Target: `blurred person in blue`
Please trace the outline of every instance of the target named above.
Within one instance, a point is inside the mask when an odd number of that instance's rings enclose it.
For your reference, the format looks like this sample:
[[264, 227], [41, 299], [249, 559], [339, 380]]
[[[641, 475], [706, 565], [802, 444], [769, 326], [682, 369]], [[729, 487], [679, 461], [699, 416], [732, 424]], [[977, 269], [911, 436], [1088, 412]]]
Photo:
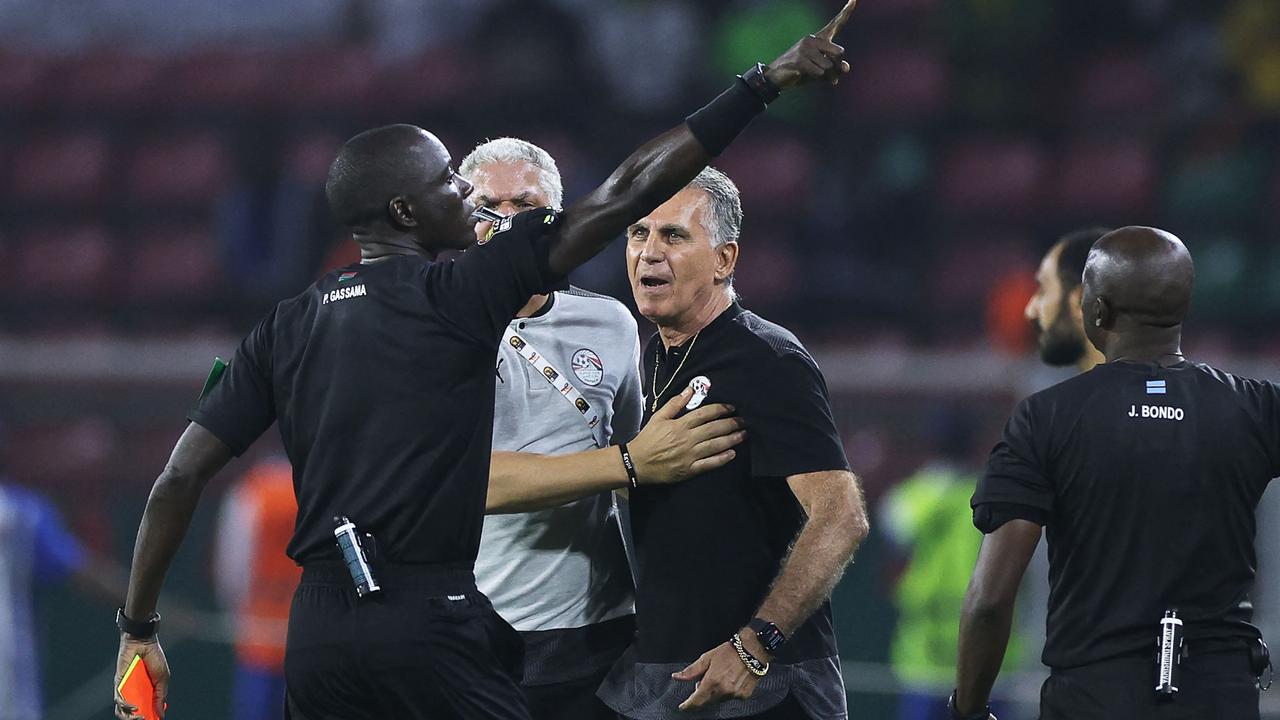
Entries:
[[[277, 304], [241, 343], [223, 374], [209, 382], [152, 491], [140, 523], [126, 603], [118, 611], [117, 681], [137, 656], [155, 681], [155, 705], [163, 707], [171, 677], [157, 634], [159, 592], [207, 482], [276, 422], [293, 468], [299, 515], [287, 553], [304, 568], [290, 614], [286, 656], [286, 717], [527, 718], [530, 712], [518, 685], [524, 643], [475, 586], [474, 567], [487, 502], [495, 397], [493, 362], [511, 320], [533, 295], [550, 292], [570, 273], [693, 178], [784, 91], [809, 82], [835, 83], [850, 69], [828, 31], [803, 37], [770, 65], [756, 64], [684, 122], [638, 148], [601, 185], [561, 213], [545, 207], [501, 219], [483, 243], [475, 242], [473, 185], [454, 170], [447, 148], [433, 135], [417, 126], [393, 125], [362, 132], [346, 142], [331, 166], [326, 191], [332, 211], [361, 247], [362, 262], [325, 275], [303, 293]], [[115, 715], [127, 720], [138, 710], [114, 692]], [[651, 480], [634, 464], [626, 468], [632, 488]], [[440, 252], [467, 249], [455, 261], [437, 262]], [[853, 8], [851, 0], [830, 29], [838, 29]], [[574, 403], [585, 416], [591, 403]]]
[[[42, 714], [40, 658], [31, 651], [40, 646], [36, 641], [33, 606], [35, 587], [68, 583], [105, 606], [117, 605], [123, 596], [126, 580], [124, 569], [90, 551], [69, 531], [54, 504], [42, 494], [13, 482], [0, 466], [0, 640], [0, 720], [39, 719]], [[3, 459], [3, 448], [0, 444], [0, 463]]]
[[[624, 546], [618, 501], [613, 492], [630, 484], [615, 443], [628, 452], [648, 476], [683, 476], [693, 469], [707, 469], [733, 458], [730, 446], [741, 440], [739, 419], [713, 420], [728, 409], [723, 406], [707, 407], [678, 420], [659, 418], [638, 438], [642, 399], [639, 377], [639, 340], [635, 319], [618, 300], [571, 288], [533, 296], [510, 322], [496, 360], [493, 453], [484, 524], [475, 569], [477, 585], [525, 642], [522, 686], [534, 720], [612, 720], [617, 716], [595, 696], [601, 679], [629, 644], [635, 628], [632, 578]], [[474, 184], [476, 204], [506, 216], [543, 206], [561, 210], [564, 190], [555, 160], [542, 148], [517, 138], [501, 138], [478, 145], [461, 163], [458, 170]], [[657, 433], [664, 423], [688, 439], [701, 432], [717, 435], [693, 446]], [[487, 220], [476, 225], [477, 241], [484, 241], [493, 225]], [[669, 471], [663, 457], [678, 459], [680, 466]], [[592, 409], [584, 415], [576, 403], [586, 400]], [[712, 422], [697, 426], [703, 416]]]
[[[896, 548], [906, 555], [906, 565], [893, 592], [898, 616], [891, 645], [891, 664], [903, 688], [899, 699], [899, 720], [947, 720], [946, 702], [956, 662], [958, 628], [955, 619], [960, 613], [973, 562], [977, 556], [982, 536], [973, 526], [968, 501], [976, 487], [978, 472], [974, 466], [974, 418], [954, 405], [934, 411], [924, 432], [933, 456], [914, 473], [893, 487], [882, 500], [880, 527]], [[1006, 658], [1006, 670], [1016, 655], [1016, 637]]]
[[1043, 661], [1051, 670], [1039, 697], [1042, 720], [1178, 720], [1259, 718], [1259, 679], [1269, 666], [1268, 650], [1252, 620], [1257, 503], [1273, 477], [1280, 473], [1280, 385], [1242, 377], [1185, 358], [1181, 346], [1183, 321], [1190, 307], [1195, 271], [1189, 251], [1176, 236], [1150, 227], [1125, 227], [1101, 237], [1090, 250], [1083, 275], [1084, 330], [1091, 344], [1105, 355], [1106, 363], [1023, 400], [1009, 421], [971, 500], [974, 522], [985, 536], [962, 610], [955, 691], [948, 705], [954, 719], [989, 719], [988, 699], [1007, 645], [1019, 585], [1043, 531], [1048, 537], [1050, 593]]

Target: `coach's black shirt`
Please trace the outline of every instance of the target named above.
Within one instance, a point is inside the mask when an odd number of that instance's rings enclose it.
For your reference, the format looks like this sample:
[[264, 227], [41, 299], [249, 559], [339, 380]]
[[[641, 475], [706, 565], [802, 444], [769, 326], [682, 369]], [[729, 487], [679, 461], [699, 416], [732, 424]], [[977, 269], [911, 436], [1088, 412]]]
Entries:
[[[810, 472], [849, 469], [830, 409], [826, 384], [816, 364], [792, 333], [734, 304], [703, 329], [694, 341], [666, 350], [656, 333], [642, 353], [646, 395], [645, 422], [650, 418], [656, 381], [659, 407], [700, 375], [712, 382], [705, 404], [730, 403], [745, 421], [748, 437], [729, 464], [680, 484], [642, 486], [631, 491], [631, 511], [640, 575], [637, 591], [638, 657], [641, 662], [691, 661], [728, 639], [755, 615], [803, 522], [804, 512], [784, 478]], [[790, 637], [777, 658], [781, 663], [836, 655], [830, 607], [826, 603]]]
[[507, 323], [532, 295], [546, 290], [553, 281], [547, 263], [549, 238], [557, 226], [552, 211], [530, 211], [516, 216], [508, 229], [450, 262], [432, 262], [420, 256], [395, 256], [329, 273], [300, 295], [280, 303], [242, 342], [224, 376], [188, 416], [240, 454], [276, 420], [293, 469], [299, 511], [287, 554], [301, 564], [336, 553], [332, 517], [343, 514], [374, 536], [381, 557], [400, 563], [473, 564], [477, 552], [486, 497], [494, 406], [493, 360]]
[[1027, 398], [1018, 407], [993, 453], [972, 500], [976, 525], [985, 532], [994, 531], [1002, 518], [1023, 517], [1046, 525], [1050, 567], [1050, 594], [1043, 662], [1052, 667], [1072, 667], [1124, 654], [1154, 649], [1159, 619], [1166, 609], [1177, 608], [1189, 639], [1252, 637], [1250, 594], [1255, 574], [1255, 508], [1271, 477], [1280, 475], [1280, 389], [1273, 383], [1237, 377], [1203, 364], [1182, 363], [1167, 367], [1114, 361]]

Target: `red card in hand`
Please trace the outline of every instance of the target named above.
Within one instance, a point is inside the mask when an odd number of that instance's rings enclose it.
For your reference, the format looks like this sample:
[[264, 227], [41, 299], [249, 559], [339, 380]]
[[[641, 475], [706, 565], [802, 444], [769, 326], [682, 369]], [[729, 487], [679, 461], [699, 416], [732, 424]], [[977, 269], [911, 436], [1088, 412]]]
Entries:
[[161, 716], [155, 705], [155, 692], [153, 682], [140, 655], [135, 655], [119, 684], [118, 689], [125, 702], [138, 708], [135, 714], [143, 716], [147, 720], [158, 720]]

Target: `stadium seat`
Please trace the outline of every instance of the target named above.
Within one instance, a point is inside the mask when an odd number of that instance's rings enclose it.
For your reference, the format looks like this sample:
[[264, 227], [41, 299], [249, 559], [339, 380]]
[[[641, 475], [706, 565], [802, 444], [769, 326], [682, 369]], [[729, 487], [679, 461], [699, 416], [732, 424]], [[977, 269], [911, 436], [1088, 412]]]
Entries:
[[1033, 139], [1005, 139], [977, 139], [960, 141], [947, 150], [939, 167], [937, 182], [938, 195], [945, 212], [953, 216], [968, 216], [997, 215], [1025, 218], [1038, 212], [1050, 164], [1045, 150]]
[[789, 299], [793, 294], [798, 274], [798, 264], [794, 251], [787, 243], [785, 237], [786, 229], [766, 226], [754, 227], [748, 225], [741, 246], [746, 249], [740, 257], [735, 272], [739, 288], [750, 295], [752, 302], [756, 304], [773, 303]]
[[0, 51], [0, 105], [8, 112], [31, 111], [43, 104], [52, 86], [47, 80], [53, 71], [53, 63], [36, 53]]
[[1138, 221], [1147, 216], [1151, 208], [1156, 170], [1155, 161], [1148, 146], [1140, 140], [1115, 142], [1077, 141], [1068, 144], [1061, 158], [1048, 209], [1062, 217], [1083, 218], [1095, 223], [1111, 222], [1110, 217]]
[[1147, 120], [1159, 105], [1159, 80], [1144, 54], [1103, 53], [1091, 58], [1084, 63], [1077, 76], [1069, 110], [1078, 124], [1108, 126], [1124, 120]]
[[222, 277], [222, 267], [217, 240], [206, 228], [157, 228], [143, 230], [132, 238], [128, 261], [124, 263], [126, 287], [131, 298], [148, 300], [205, 299], [215, 294]]
[[103, 198], [110, 169], [110, 148], [104, 136], [94, 133], [42, 136], [19, 145], [13, 154], [9, 191], [12, 198], [30, 205], [65, 206], [70, 205], [94, 205]]
[[326, 180], [329, 167], [345, 140], [332, 132], [316, 131], [302, 135], [285, 149], [282, 164], [286, 175], [296, 181], [322, 188]]
[[728, 150], [716, 163], [737, 185], [741, 193], [743, 206], [751, 209], [751, 214], [769, 216], [791, 213], [805, 201], [811, 184], [811, 176], [814, 171], [815, 160], [811, 146], [792, 137], [765, 137], [763, 132], [753, 136], [748, 134]]
[[101, 418], [89, 417], [77, 421], [61, 422], [43, 422], [36, 424], [11, 427], [7, 447], [8, 474], [26, 485], [46, 490], [57, 490], [69, 493], [100, 483], [103, 475], [116, 459], [119, 439], [110, 422]]
[[849, 59], [850, 64], [856, 69], [844, 80], [852, 86], [838, 95], [845, 104], [845, 113], [862, 121], [908, 121], [925, 122], [936, 119], [944, 110], [947, 102], [948, 69], [939, 52], [925, 47], [904, 46], [872, 50]]
[[7, 295], [19, 295], [24, 303], [65, 299], [85, 300], [98, 298], [106, 289], [113, 275], [115, 255], [112, 239], [104, 227], [92, 225], [65, 226], [53, 225], [28, 228], [17, 234], [10, 246], [10, 276], [21, 278], [21, 283], [7, 285]]
[[[283, 62], [284, 86], [288, 90], [277, 98], [283, 104], [282, 108], [293, 112], [336, 111], [348, 112], [363, 105], [374, 96], [375, 83], [379, 72], [369, 51], [359, 47], [324, 47], [290, 54]], [[395, 102], [395, 95], [387, 99]]]
[[187, 107], [202, 110], [256, 111], [267, 105], [281, 89], [279, 73], [280, 58], [266, 53], [229, 50], [209, 50], [182, 57], [166, 70], [164, 94], [168, 102], [175, 107]]
[[212, 203], [228, 181], [231, 162], [220, 138], [210, 133], [173, 134], [147, 139], [138, 145], [131, 161], [127, 178], [127, 193], [129, 201], [135, 205], [164, 205], [206, 206]]
[[76, 55], [60, 65], [51, 101], [57, 108], [72, 111], [95, 110], [129, 114], [144, 112], [154, 101], [163, 62], [160, 58], [111, 52]]
[[378, 105], [378, 98], [384, 99], [389, 106], [429, 107], [442, 106], [458, 98], [470, 87], [474, 87], [473, 74], [468, 72], [466, 49], [449, 47], [429, 51], [417, 57], [397, 63], [378, 73], [378, 83], [377, 96], [371, 101]]

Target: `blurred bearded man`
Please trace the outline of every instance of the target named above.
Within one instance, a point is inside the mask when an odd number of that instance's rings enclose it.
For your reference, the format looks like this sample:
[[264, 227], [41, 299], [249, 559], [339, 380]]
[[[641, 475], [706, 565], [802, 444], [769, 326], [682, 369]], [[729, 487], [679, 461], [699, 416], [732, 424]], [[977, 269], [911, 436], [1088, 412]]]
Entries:
[[1029, 300], [1025, 309], [1025, 316], [1037, 332], [1040, 357], [1044, 363], [1057, 367], [1074, 365], [1081, 373], [1104, 361], [1102, 354], [1087, 341], [1084, 331], [1081, 301], [1082, 295], [1082, 275], [1090, 249], [1099, 238], [1111, 231], [1109, 228], [1094, 227], [1074, 231], [1060, 238], [1044, 256], [1036, 273], [1037, 291]]

